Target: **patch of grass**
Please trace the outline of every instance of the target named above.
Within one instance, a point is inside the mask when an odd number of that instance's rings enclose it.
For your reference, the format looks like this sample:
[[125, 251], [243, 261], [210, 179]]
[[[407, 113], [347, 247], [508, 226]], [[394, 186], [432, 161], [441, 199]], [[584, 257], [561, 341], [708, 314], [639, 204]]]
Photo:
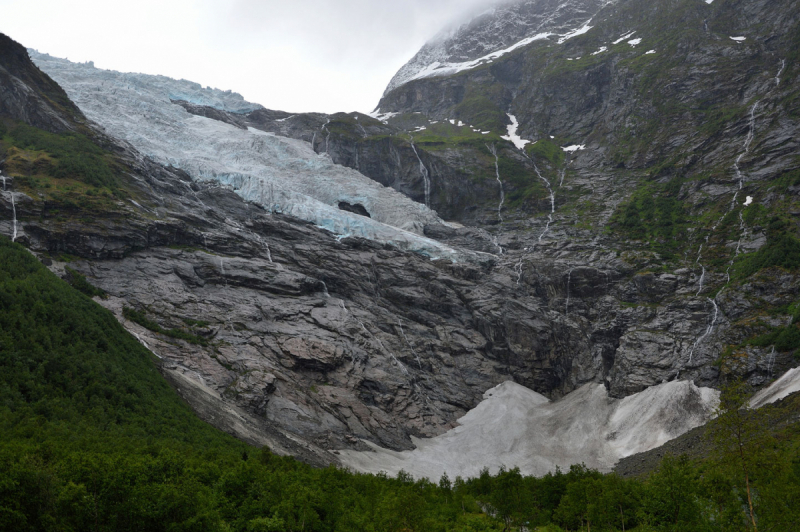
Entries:
[[101, 289], [95, 287], [88, 282], [85, 277], [76, 271], [68, 267], [64, 267], [67, 274], [67, 280], [72, 287], [90, 297], [95, 297], [108, 298], [106, 292]]
[[54, 134], [21, 123], [11, 128], [7, 128], [3, 136], [3, 143], [6, 147], [10, 174], [30, 175], [43, 174], [59, 179], [69, 179], [78, 181], [94, 187], [117, 188], [118, 185], [113, 167], [113, 159], [110, 154], [98, 146], [86, 136], [78, 133]]
[[759, 271], [767, 268], [776, 267], [795, 272], [800, 271], [800, 240], [786, 230], [788, 224], [776, 216], [771, 222], [767, 231], [767, 244], [755, 253], [743, 255], [734, 265], [733, 273], [735, 278], [742, 279], [749, 277]]
[[180, 329], [165, 329], [155, 322], [149, 319], [144, 313], [128, 307], [123, 308], [124, 317], [154, 332], [173, 338], [183, 340], [195, 345], [208, 346], [208, 341], [201, 337], [187, 332]]
[[565, 153], [559, 145], [548, 139], [541, 139], [535, 143], [526, 147], [526, 151], [528, 155], [538, 157], [546, 160], [555, 167], [559, 167], [563, 165], [566, 157]]
[[628, 202], [621, 204], [611, 218], [610, 226], [612, 230], [621, 233], [630, 239], [649, 242], [650, 246], [667, 260], [674, 259], [688, 239], [689, 218], [687, 205], [679, 197], [683, 180], [677, 177], [663, 184], [649, 182], [639, 187]]

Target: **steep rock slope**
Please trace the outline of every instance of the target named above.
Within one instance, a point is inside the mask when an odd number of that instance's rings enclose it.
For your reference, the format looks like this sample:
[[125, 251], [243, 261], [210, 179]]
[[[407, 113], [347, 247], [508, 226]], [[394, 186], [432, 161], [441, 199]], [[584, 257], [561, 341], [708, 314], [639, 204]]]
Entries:
[[386, 94], [410, 81], [427, 77], [443, 76], [491, 62], [500, 57], [532, 42], [553, 37], [559, 40], [565, 40], [586, 30], [593, 17], [601, 8], [612, 2], [607, 0], [513, 0], [502, 2], [496, 2], [494, 6], [462, 24], [443, 31], [426, 44], [393, 78], [386, 89]]
[[[685, 12], [670, 5], [669, 51], [650, 54], [625, 40], [594, 56], [590, 53], [634, 30], [607, 25], [650, 22], [642, 2], [618, 3], [621, 16], [608, 19], [557, 48], [538, 41], [481, 67], [452, 76], [415, 80], [386, 95], [397, 116], [381, 115], [379, 119], [290, 115], [259, 109], [241, 115], [200, 102], [194, 112], [240, 132], [248, 127], [294, 130], [318, 152], [331, 152], [334, 118], [340, 118], [342, 147], [389, 144], [402, 148], [407, 160], [395, 166], [418, 174], [407, 195], [427, 204], [426, 169], [432, 193], [444, 181], [431, 171], [437, 160], [454, 175], [475, 181], [482, 215], [462, 218], [482, 227], [466, 230], [430, 223], [423, 231], [455, 247], [472, 239], [498, 258], [481, 264], [438, 262], [355, 238], [336, 239], [292, 218], [247, 205], [224, 189], [188, 181], [165, 198], [144, 206], [125, 236], [86, 235], [85, 222], [74, 223], [72, 237], [50, 236], [56, 221], [32, 209], [23, 212], [23, 234], [48, 236], [30, 241], [35, 249], [63, 250], [99, 261], [75, 261], [70, 265], [113, 296], [105, 303], [159, 355], [186, 394], [208, 419], [234, 430], [271, 427], [322, 461], [335, 460], [328, 450], [367, 449], [361, 440], [396, 450], [410, 450], [414, 437], [437, 436], [453, 426], [493, 386], [510, 379], [548, 397], [559, 398], [590, 383], [603, 384], [610, 396], [622, 398], [668, 381], [691, 379], [698, 386], [713, 386], [721, 376], [741, 375], [758, 385], [767, 383], [795, 364], [791, 349], [774, 349], [764, 334], [792, 330], [798, 284], [797, 268], [768, 261], [752, 275], [735, 268], [726, 273], [731, 257], [758, 257], [771, 236], [794, 238], [795, 183], [783, 177], [792, 169], [796, 119], [791, 80], [797, 77], [788, 42], [794, 3], [787, 4], [783, 20], [766, 17], [762, 3], [751, 14], [773, 25], [777, 50], [787, 56], [780, 77], [773, 57], [739, 54], [750, 43], [713, 35], [713, 67], [729, 73], [747, 64], [762, 65], [751, 76], [746, 95], [765, 89], [765, 98], [751, 115], [752, 103], [720, 116], [706, 132], [682, 106], [661, 105], [649, 118], [667, 124], [639, 144], [623, 143], [600, 128], [591, 136], [581, 130], [613, 122], [629, 100], [651, 105], [622, 91], [611, 106], [605, 84], [618, 79], [603, 70], [623, 62], [669, 61], [699, 34], [683, 34]], [[520, 128], [506, 130], [508, 106], [545, 91], [566, 102], [553, 121], [564, 129], [537, 132], [524, 105], [510, 109]], [[669, 161], [693, 134], [703, 139], [709, 174], [703, 177], [691, 156]], [[758, 181], [731, 201], [739, 185], [732, 163], [747, 171], [759, 164]], [[691, 13], [712, 8], [711, 28], [725, 20], [732, 8], [683, 3]], [[662, 75], [663, 63], [653, 62], [621, 87]], [[364, 152], [351, 150], [348, 165], [360, 167]], [[719, 94], [729, 98], [744, 85], [733, 83]], [[389, 168], [375, 172], [377, 181], [393, 179]], [[173, 330], [188, 334], [191, 342], [164, 333]], [[678, 79], [693, 79], [685, 71], [666, 72]], [[157, 206], [167, 199], [186, 208]], [[658, 209], [647, 203], [647, 196], [659, 198]], [[368, 160], [382, 160], [377, 149]], [[739, 214], [747, 229], [742, 238]]]

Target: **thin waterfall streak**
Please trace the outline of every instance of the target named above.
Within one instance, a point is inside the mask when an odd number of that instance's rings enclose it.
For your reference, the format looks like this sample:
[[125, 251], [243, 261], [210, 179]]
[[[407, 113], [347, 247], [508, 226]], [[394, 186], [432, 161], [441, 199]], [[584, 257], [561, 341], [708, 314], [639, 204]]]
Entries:
[[224, 258], [220, 257], [220, 267], [221, 275], [222, 275], [225, 282], [225, 286], [227, 287], [228, 285], [227, 278], [225, 273], [224, 264]]
[[571, 275], [574, 268], [569, 270], [568, 274], [567, 287], [567, 294], [565, 308], [565, 315], [568, 315], [569, 312], [570, 294]]
[[726, 271], [727, 282], [730, 283], [730, 271], [734, 264], [736, 257], [740, 254], [743, 241], [747, 234], [747, 230], [745, 222], [743, 218], [743, 211], [740, 211], [739, 215], [740, 221], [740, 237], [737, 243], [736, 249], [734, 254], [730, 261]]
[[17, 219], [15, 205], [14, 192], [11, 192], [11, 199], [13, 219], [13, 231], [12, 242], [15, 242], [18, 234], [17, 227]]
[[515, 265], [514, 270], [517, 275], [516, 285], [519, 286], [521, 281], [521, 279], [523, 272], [523, 265], [524, 255], [522, 255], [519, 260], [517, 264]]
[[400, 330], [402, 336], [414, 355], [418, 363], [419, 369], [422, 369], [421, 362], [418, 354], [410, 342], [405, 333], [402, 325], [402, 321], [398, 318], [398, 323]]
[[699, 288], [697, 294], [696, 292], [696, 297], [698, 297], [702, 291], [703, 290], [706, 271], [705, 266], [701, 265], [702, 269], [702, 273], [699, 282]]
[[406, 375], [410, 375], [408, 369], [396, 358], [394, 354], [385, 347], [381, 340], [369, 331], [363, 323], [359, 319], [359, 323], [364, 331], [372, 338], [376, 341], [382, 351], [390, 356], [393, 360], [400, 368]]
[[770, 356], [768, 360], [768, 377], [772, 377], [776, 355], [775, 351], [775, 347], [773, 344]]
[[498, 248], [499, 252], [500, 257], [504, 254], [504, 250], [500, 244], [499, 244], [497, 235], [491, 235], [493, 236], [492, 241], [493, 245]]
[[777, 74], [775, 78], [776, 83], [776, 87], [780, 85], [781, 78], [780, 77], [784, 70], [786, 65], [786, 60], [782, 59], [780, 65], [781, 63], [781, 65]]
[[413, 142], [413, 137], [410, 137], [410, 143], [413, 151], [418, 160], [420, 167], [420, 172], [423, 178], [424, 184], [425, 199], [425, 203], [426, 207], [430, 208], [430, 201], [431, 187], [430, 176], [427, 169], [421, 159], [419, 155]]
[[708, 326], [704, 334], [699, 337], [691, 349], [687, 365], [685, 366], [690, 366], [693, 360], [693, 355], [696, 349], [704, 339], [710, 335], [714, 328], [716, 324], [718, 318], [719, 308], [715, 300], [710, 298], [707, 298], [709, 302], [711, 302], [714, 308], [714, 314], [711, 322]]
[[490, 146], [487, 144], [487, 148], [490, 152], [495, 158], [496, 178], [500, 188], [500, 202], [498, 206], [498, 217], [501, 222], [503, 222], [501, 212], [505, 199], [504, 187], [500, 177], [499, 166], [499, 159], [495, 144]]
[[330, 122], [331, 122], [330, 118], [328, 118], [326, 123], [322, 126], [322, 130], [326, 132], [327, 134], [325, 140], [325, 153], [329, 155], [329, 145], [330, 131], [327, 127]]

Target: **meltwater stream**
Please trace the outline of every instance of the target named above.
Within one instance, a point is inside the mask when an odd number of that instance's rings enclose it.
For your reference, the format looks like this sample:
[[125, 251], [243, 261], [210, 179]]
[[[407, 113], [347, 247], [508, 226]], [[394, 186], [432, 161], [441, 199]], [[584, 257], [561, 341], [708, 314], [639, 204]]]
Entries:
[[420, 172], [423, 178], [424, 183], [425, 205], [426, 207], [430, 208], [430, 204], [431, 184], [429, 172], [422, 161], [420, 157], [413, 141], [413, 137], [410, 137], [410, 144], [418, 160], [420, 167]]
[[491, 146], [487, 144], [487, 148], [494, 157], [495, 159], [496, 179], [499, 185], [500, 189], [500, 202], [497, 209], [498, 215], [498, 219], [503, 222], [501, 211], [505, 201], [505, 197], [504, 188], [500, 175], [499, 168], [499, 159], [496, 147], [493, 143]]

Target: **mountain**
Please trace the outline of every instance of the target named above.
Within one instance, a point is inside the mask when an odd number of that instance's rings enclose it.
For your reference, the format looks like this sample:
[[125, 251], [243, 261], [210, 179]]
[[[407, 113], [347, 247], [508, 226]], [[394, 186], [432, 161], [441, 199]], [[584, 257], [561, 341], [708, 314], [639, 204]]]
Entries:
[[[35, 53], [27, 73], [2, 86], [4, 102], [12, 88], [47, 73], [80, 108], [67, 131], [33, 130], [20, 111], [4, 116], [4, 229], [67, 279], [72, 270], [109, 297], [98, 300], [161, 359], [161, 369], [203, 419], [247, 441], [317, 464], [350, 464], [362, 470], [402, 468], [417, 462], [416, 475], [434, 474], [425, 460], [439, 461], [447, 472], [478, 473], [482, 454], [519, 443], [538, 453], [575, 433], [598, 435], [591, 442], [522, 466], [527, 474], [568, 466], [579, 458], [606, 471], [621, 457], [650, 449], [708, 420], [721, 384], [738, 377], [761, 389], [798, 364], [798, 191], [797, 2], [620, 1], [602, 5], [567, 3], [548, 27], [548, 3], [516, 2], [482, 15], [453, 34], [446, 62], [487, 61], [409, 81], [387, 92], [377, 114], [287, 114], [184, 81], [106, 71]], [[498, 428], [485, 438], [487, 418], [515, 428], [513, 439]], [[486, 40], [495, 22], [511, 37]], [[498, 468], [511, 451], [486, 462]]]
[[551, 40], [561, 42], [588, 30], [593, 18], [601, 8], [613, 2], [608, 0], [516, 0], [499, 2], [462, 24], [445, 29], [427, 43], [422, 48], [393, 78], [386, 89], [386, 94], [412, 80], [430, 77], [445, 76], [491, 62], [502, 56], [536, 41], [546, 41]]

